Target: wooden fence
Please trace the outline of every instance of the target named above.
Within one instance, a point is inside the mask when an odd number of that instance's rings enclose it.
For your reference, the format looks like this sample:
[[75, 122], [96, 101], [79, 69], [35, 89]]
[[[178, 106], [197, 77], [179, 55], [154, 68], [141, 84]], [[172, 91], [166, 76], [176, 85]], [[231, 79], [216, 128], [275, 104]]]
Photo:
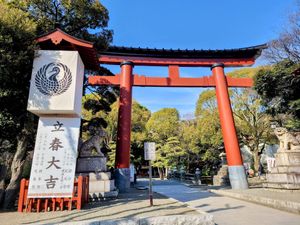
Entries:
[[[196, 178], [195, 174], [189, 173], [184, 173], [174, 172], [173, 174], [168, 177], [171, 178], [176, 179], [190, 183], [194, 183], [196, 182]], [[213, 183], [213, 177], [211, 176], [201, 176], [200, 179], [202, 184], [207, 184], [209, 185]]]
[[52, 211], [63, 210], [65, 209], [72, 210], [72, 208], [76, 208], [78, 210], [82, 209], [83, 204], [88, 203], [89, 195], [89, 177], [79, 176], [74, 182], [73, 195], [72, 197], [54, 198], [27, 198], [29, 180], [23, 179], [21, 181], [20, 187], [20, 191], [18, 203], [18, 212], [38, 212], [45, 211], [43, 212]]

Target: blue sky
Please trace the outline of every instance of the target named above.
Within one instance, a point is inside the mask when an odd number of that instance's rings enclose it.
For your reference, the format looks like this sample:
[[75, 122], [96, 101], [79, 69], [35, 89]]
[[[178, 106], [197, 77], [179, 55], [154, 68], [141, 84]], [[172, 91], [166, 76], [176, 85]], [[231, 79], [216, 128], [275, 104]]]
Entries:
[[[136, 47], [188, 49], [214, 49], [235, 48], [251, 46], [265, 43], [277, 37], [280, 32], [287, 26], [288, 15], [292, 13], [296, 6], [296, 0], [251, 0], [246, 1], [236, 0], [187, 0], [183, 1], [177, 0], [105, 0], [101, 3], [109, 10], [110, 17], [109, 26], [114, 32], [114, 39], [112, 44], [119, 46]], [[133, 98], [148, 108], [153, 112], [165, 107], [173, 107], [178, 109], [181, 115], [189, 114], [194, 112], [197, 99], [200, 93], [204, 89], [198, 88], [153, 88], [133, 87]], [[136, 66], [133, 73], [152, 76], [167, 76], [167, 67], [140, 67]], [[181, 76], [190, 77], [198, 77], [210, 74], [210, 68], [184, 68], [180, 70]], [[117, 65], [108, 67], [115, 73], [119, 73], [120, 68]], [[257, 64], [263, 63], [259, 59]]]

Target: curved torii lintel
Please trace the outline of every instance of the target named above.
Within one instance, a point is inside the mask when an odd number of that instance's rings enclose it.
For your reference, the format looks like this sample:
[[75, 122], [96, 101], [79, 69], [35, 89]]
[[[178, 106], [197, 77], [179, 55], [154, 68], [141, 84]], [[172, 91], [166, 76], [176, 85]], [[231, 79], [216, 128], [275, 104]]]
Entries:
[[129, 61], [133, 62], [135, 66], [167, 66], [174, 65], [186, 67], [210, 67], [216, 63], [223, 63], [227, 67], [234, 67], [249, 66], [253, 65], [256, 59], [267, 46], [265, 43], [261, 45], [259, 45], [243, 48], [227, 49], [205, 50], [202, 49], [198, 50], [167, 49], [139, 48], [111, 46], [106, 50], [102, 52], [99, 52], [99, 62], [105, 64], [112, 64], [119, 65], [123, 61]]
[[222, 63], [227, 67], [251, 66], [260, 55], [263, 49], [267, 47], [265, 44], [243, 48], [229, 49], [205, 50], [185, 50], [145, 48], [136, 48], [128, 47], [110, 46], [106, 51], [99, 51], [95, 48], [93, 43], [75, 37], [68, 34], [57, 28], [49, 33], [42, 35], [36, 39], [42, 49], [47, 50], [78, 50], [86, 68], [93, 70], [99, 70], [99, 64], [113, 64], [118, 65], [124, 61], [131, 61], [137, 66], [170, 66], [174, 65], [178, 66], [197, 67], [209, 67], [216, 63]]

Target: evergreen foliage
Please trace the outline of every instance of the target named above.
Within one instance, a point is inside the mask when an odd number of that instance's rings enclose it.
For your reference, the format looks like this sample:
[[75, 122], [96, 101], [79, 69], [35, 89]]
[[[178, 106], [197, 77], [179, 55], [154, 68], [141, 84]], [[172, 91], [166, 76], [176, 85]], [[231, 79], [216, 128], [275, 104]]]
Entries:
[[299, 64], [289, 61], [285, 60], [278, 63], [269, 68], [262, 69], [258, 71], [255, 80], [255, 89], [262, 98], [262, 104], [267, 108], [267, 112], [273, 116], [280, 126], [284, 126], [293, 129], [300, 129], [300, 76], [294, 73], [295, 70], [299, 68]]

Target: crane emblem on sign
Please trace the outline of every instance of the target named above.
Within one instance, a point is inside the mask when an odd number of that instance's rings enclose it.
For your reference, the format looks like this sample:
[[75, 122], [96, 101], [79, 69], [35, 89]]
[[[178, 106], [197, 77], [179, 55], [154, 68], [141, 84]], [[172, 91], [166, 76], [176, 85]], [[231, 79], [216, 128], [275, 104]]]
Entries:
[[54, 96], [59, 95], [65, 92], [70, 86], [72, 82], [72, 75], [70, 69], [65, 65], [61, 63], [50, 63], [41, 67], [38, 71], [35, 77], [35, 83], [38, 90], [43, 94], [49, 96]]

